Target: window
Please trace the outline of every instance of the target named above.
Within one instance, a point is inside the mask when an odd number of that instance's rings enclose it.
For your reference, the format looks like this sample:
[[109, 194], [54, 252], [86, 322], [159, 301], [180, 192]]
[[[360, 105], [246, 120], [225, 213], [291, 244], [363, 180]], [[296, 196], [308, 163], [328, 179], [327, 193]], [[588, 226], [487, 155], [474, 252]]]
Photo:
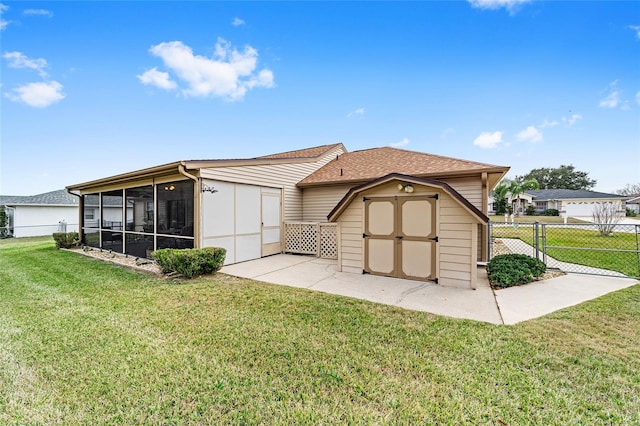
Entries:
[[193, 237], [194, 210], [193, 201], [194, 195], [193, 191], [194, 185], [192, 180], [164, 184], [157, 187], [157, 234], [188, 236]]
[[99, 194], [88, 194], [83, 196], [83, 213], [85, 221], [84, 222], [84, 227], [93, 228], [98, 228], [100, 219], [99, 214]]
[[126, 189], [125, 193], [126, 197], [126, 230], [129, 231], [145, 233], [153, 233], [154, 229], [153, 210], [153, 186], [146, 186], [144, 187], [132, 188]]
[[102, 228], [122, 231], [123, 213], [123, 190], [116, 190], [102, 193]]

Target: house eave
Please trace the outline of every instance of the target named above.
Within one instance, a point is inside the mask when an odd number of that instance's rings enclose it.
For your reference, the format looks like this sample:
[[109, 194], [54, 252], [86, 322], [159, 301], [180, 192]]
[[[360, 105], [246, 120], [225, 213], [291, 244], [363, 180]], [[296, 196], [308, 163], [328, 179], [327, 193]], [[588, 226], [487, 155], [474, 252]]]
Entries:
[[[510, 167], [499, 167], [497, 168], [471, 169], [472, 170], [444, 172], [428, 173], [410, 175], [415, 177], [429, 179], [456, 178], [463, 178], [473, 176], [480, 176], [484, 173], [491, 174], [500, 174], [500, 179], [509, 171]], [[298, 188], [320, 187], [342, 185], [358, 185], [366, 183], [377, 178], [375, 177], [368, 177], [370, 178], [347, 179], [305, 183], [301, 181], [297, 183]]]
[[448, 194], [481, 223], [486, 225], [490, 219], [476, 207], [449, 185], [447, 183], [433, 179], [419, 177], [395, 173], [391, 173], [382, 177], [371, 180], [363, 184], [351, 188], [332, 210], [327, 216], [328, 222], [336, 222], [342, 213], [358, 194], [362, 192], [380, 185], [396, 180], [419, 185], [429, 186], [441, 189]]
[[84, 191], [99, 187], [106, 185], [121, 183], [147, 178], [175, 174], [179, 174], [179, 166], [185, 162], [180, 161], [171, 163], [143, 169], [86, 182], [67, 186], [66, 191]]

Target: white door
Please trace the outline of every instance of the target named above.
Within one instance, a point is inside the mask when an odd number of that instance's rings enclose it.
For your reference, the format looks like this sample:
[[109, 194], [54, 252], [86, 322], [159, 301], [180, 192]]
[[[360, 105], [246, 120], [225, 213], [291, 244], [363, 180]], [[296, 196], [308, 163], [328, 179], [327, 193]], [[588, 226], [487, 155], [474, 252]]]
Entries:
[[262, 256], [266, 256], [282, 252], [281, 243], [281, 194], [263, 190], [262, 195]]
[[261, 188], [256, 186], [239, 184], [236, 184], [235, 193], [235, 248], [236, 252], [235, 261], [238, 262], [260, 258], [261, 254]]

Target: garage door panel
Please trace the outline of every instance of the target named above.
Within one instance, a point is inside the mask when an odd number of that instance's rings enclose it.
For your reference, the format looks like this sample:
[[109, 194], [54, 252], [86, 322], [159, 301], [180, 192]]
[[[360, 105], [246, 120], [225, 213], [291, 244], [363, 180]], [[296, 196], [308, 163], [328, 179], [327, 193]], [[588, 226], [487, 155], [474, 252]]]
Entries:
[[584, 216], [585, 217], [592, 216], [595, 205], [595, 202], [570, 202], [566, 204], [565, 209], [567, 216], [575, 216], [580, 217]]
[[234, 231], [235, 220], [233, 207], [235, 202], [235, 184], [208, 180], [202, 182], [209, 187], [214, 187], [219, 191], [214, 194], [206, 194], [202, 197], [203, 203], [203, 215], [204, 219], [203, 228], [203, 238], [219, 236], [232, 235]]
[[232, 264], [236, 262], [235, 257], [235, 239], [233, 236], [217, 238], [208, 238], [204, 240], [204, 247], [221, 247], [226, 249], [225, 265]]
[[261, 230], [261, 194], [260, 187], [247, 185], [236, 185], [236, 234], [242, 234], [259, 233]]
[[235, 261], [240, 262], [248, 260], [257, 259], [261, 257], [261, 251], [260, 234], [256, 234], [254, 235], [250, 235], [236, 236], [236, 257]]

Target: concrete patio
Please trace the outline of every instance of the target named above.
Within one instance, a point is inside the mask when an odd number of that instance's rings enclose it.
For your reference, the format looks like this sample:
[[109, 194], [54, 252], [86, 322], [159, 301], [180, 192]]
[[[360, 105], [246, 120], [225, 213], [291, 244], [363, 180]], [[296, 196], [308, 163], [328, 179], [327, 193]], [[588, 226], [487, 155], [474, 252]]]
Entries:
[[474, 290], [445, 287], [429, 282], [413, 281], [370, 275], [362, 275], [338, 272], [335, 261], [307, 256], [281, 254], [223, 267], [220, 272], [235, 276], [281, 285], [302, 288], [361, 299], [384, 304], [451, 317], [476, 320], [496, 324], [513, 324], [542, 316], [560, 309], [578, 304], [639, 283], [635, 279], [572, 274], [523, 286], [494, 291], [490, 286], [484, 269], [479, 270], [478, 288]]

